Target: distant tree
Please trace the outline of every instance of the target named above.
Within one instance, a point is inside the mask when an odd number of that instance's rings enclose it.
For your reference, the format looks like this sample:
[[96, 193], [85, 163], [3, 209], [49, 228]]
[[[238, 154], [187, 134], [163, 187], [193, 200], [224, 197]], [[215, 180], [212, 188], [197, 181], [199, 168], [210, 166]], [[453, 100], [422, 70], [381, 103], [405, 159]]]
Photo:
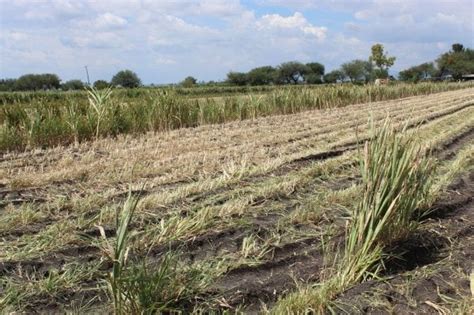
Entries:
[[293, 61], [291, 62], [285, 62], [278, 66], [277, 71], [276, 82], [282, 84], [297, 84], [305, 81], [305, 75], [310, 74], [310, 69], [305, 65], [299, 62]]
[[110, 85], [107, 81], [103, 80], [98, 80], [93, 83], [93, 87], [96, 89], [105, 89], [109, 87]]
[[28, 74], [20, 77], [15, 81], [14, 89], [19, 91], [34, 90], [39, 90], [44, 89], [42, 90], [56, 89], [60, 87], [60, 81], [59, 77], [55, 74]]
[[263, 67], [258, 67], [253, 69], [247, 73], [246, 77], [249, 84], [252, 85], [265, 85], [272, 84], [275, 80], [276, 73], [276, 69], [271, 66], [261, 66]]
[[367, 82], [371, 80], [372, 69], [372, 65], [370, 62], [363, 60], [354, 60], [349, 62], [348, 62], [341, 65], [341, 70], [345, 77], [349, 78], [350, 81], [354, 83], [362, 81]]
[[181, 85], [188, 88], [193, 86], [196, 85], [197, 81], [198, 80], [191, 76], [187, 76], [181, 83]]
[[382, 44], [374, 44], [371, 49], [371, 55], [368, 60], [376, 67], [374, 70], [374, 76], [377, 78], [388, 78], [388, 70], [394, 63], [397, 57], [390, 57], [384, 52], [384, 48]]
[[246, 73], [238, 72], [232, 72], [232, 71], [227, 74], [227, 79], [226, 81], [231, 84], [236, 85], [242, 86], [247, 84], [248, 82], [247, 75]]
[[343, 81], [345, 77], [344, 73], [340, 70], [334, 70], [330, 72], [326, 74], [325, 74], [323, 78], [325, 83], [335, 83], [339, 81]]
[[306, 67], [308, 67], [310, 72], [316, 74], [323, 76], [325, 72], [325, 68], [323, 64], [316, 62], [311, 62], [313, 63], [308, 63], [307, 62]]
[[0, 91], [14, 91], [15, 89], [16, 79], [0, 79]]
[[308, 68], [308, 72], [305, 76], [305, 82], [311, 84], [319, 84], [323, 82], [323, 76], [325, 72], [325, 67], [321, 63], [315, 62], [311, 62], [313, 63], [307, 63], [306, 66]]
[[113, 76], [111, 83], [114, 86], [121, 86], [127, 88], [135, 88], [140, 86], [141, 85], [141, 81], [135, 72], [134, 72], [130, 70], [122, 70]]
[[432, 77], [436, 75], [436, 69], [433, 63], [424, 63], [419, 65], [411, 67], [405, 70], [399, 72], [399, 79], [403, 81], [408, 81], [415, 82]]
[[62, 84], [61, 85], [61, 89], [64, 90], [79, 90], [84, 89], [85, 85], [84, 84], [81, 80], [70, 80]]
[[460, 44], [452, 44], [452, 50], [441, 55], [436, 61], [437, 66], [439, 70], [439, 74], [441, 75], [451, 74], [455, 80], [461, 79], [463, 74], [474, 74], [474, 49], [465, 48]]
[[456, 43], [452, 45], [452, 51], [456, 53], [462, 52], [464, 51], [464, 47], [463, 45], [459, 43]]

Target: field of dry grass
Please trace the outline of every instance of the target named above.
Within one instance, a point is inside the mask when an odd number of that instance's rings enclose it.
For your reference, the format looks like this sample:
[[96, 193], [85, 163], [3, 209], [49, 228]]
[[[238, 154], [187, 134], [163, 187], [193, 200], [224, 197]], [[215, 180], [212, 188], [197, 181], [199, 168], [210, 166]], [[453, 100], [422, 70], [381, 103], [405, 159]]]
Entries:
[[429, 313], [469, 310], [470, 305], [468, 276], [474, 256], [474, 206], [472, 202], [474, 153], [474, 88], [394, 100], [286, 115], [140, 135], [123, 135], [69, 146], [0, 154], [0, 308], [9, 311], [68, 311], [80, 313], [93, 310], [106, 311], [111, 304], [103, 281], [111, 267], [100, 249], [99, 225], [109, 239], [115, 235], [117, 211], [121, 209], [130, 190], [139, 200], [130, 228], [132, 233], [129, 257], [137, 261], [143, 258], [158, 263], [165, 253], [172, 252], [180, 257], [177, 268], [187, 275], [190, 268], [199, 273], [198, 284], [181, 279], [187, 291], [170, 300], [170, 307], [183, 310], [241, 310], [252, 312], [294, 307], [284, 298], [290, 293], [305, 295], [312, 284], [317, 284], [331, 268], [331, 254], [338, 239], [342, 238], [350, 211], [362, 197], [357, 147], [369, 137], [368, 118], [380, 125], [387, 116], [401, 128], [405, 126], [431, 150], [439, 162], [435, 179], [437, 192], [430, 214], [424, 218], [417, 232], [399, 245], [398, 251], [406, 258], [389, 262], [383, 275], [388, 281], [370, 280], [341, 293], [334, 302], [343, 310], [354, 313], [375, 311], [407, 313], [422, 309]]

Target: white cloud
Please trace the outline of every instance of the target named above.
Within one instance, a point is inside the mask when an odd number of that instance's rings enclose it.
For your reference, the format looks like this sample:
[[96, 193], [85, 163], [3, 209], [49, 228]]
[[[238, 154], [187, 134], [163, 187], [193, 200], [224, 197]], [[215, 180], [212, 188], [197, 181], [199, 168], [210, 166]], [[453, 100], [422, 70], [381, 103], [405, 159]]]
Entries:
[[158, 56], [155, 60], [155, 63], [159, 65], [172, 65], [177, 63], [176, 60], [175, 60], [172, 58], [162, 56]]
[[199, 79], [223, 79], [229, 70], [245, 71], [253, 67], [264, 65], [274, 65], [291, 60], [323, 62], [328, 71], [351, 59], [367, 57], [374, 42], [382, 42], [392, 54], [398, 56], [394, 69], [399, 69], [415, 63], [432, 60], [456, 42], [474, 46], [472, 0], [356, 0], [350, 1], [328, 0], [256, 0], [243, 2], [238, 0], [75, 0], [0, 0], [2, 15], [2, 28], [0, 32], [0, 44], [2, 48], [2, 74], [14, 76], [33, 71], [57, 71], [64, 80], [82, 75], [84, 63], [90, 65], [96, 77], [107, 79], [122, 67], [132, 68], [147, 82], [168, 82], [179, 81], [192, 72]]
[[104, 28], [121, 27], [125, 26], [127, 24], [127, 20], [119, 16], [113, 14], [109, 12], [104, 13], [98, 16], [95, 22], [95, 26], [99, 28]]
[[71, 37], [66, 37], [64, 42], [68, 42], [72, 47], [81, 48], [97, 48], [101, 49], [112, 48], [117, 48], [121, 47], [126, 44], [122, 38], [118, 34], [111, 32], [91, 32], [87, 34], [76, 35]]
[[368, 10], [359, 10], [361, 11], [357, 11], [354, 13], [354, 17], [359, 20], [366, 20], [370, 18], [372, 14], [372, 12]]
[[10, 31], [12, 32], [8, 32], [5, 36], [8, 41], [19, 42], [28, 40], [29, 37], [27, 33], [23, 32], [15, 31]]
[[285, 17], [277, 14], [264, 15], [256, 24], [258, 29], [270, 30], [275, 29], [300, 30], [304, 34], [314, 35], [317, 39], [322, 40], [326, 37], [327, 28], [323, 27], [318, 27], [313, 25], [305, 18], [303, 14], [299, 12], [295, 12], [292, 16]]
[[197, 11], [201, 14], [206, 14], [216, 16], [226, 17], [239, 14], [244, 10], [240, 3], [240, 1], [236, 0], [203, 0], [199, 2], [198, 9]]

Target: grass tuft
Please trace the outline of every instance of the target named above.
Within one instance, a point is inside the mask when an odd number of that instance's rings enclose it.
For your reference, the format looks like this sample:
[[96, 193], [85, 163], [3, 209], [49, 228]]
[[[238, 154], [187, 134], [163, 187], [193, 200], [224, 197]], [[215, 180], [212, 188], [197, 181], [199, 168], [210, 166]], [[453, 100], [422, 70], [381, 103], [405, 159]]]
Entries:
[[187, 305], [196, 296], [198, 292], [210, 283], [212, 276], [208, 269], [220, 270], [215, 266], [208, 266], [204, 264], [200, 266], [187, 266], [181, 261], [181, 257], [177, 253], [167, 252], [158, 258], [151, 259], [147, 257], [131, 259], [129, 253], [133, 252], [130, 245], [131, 236], [129, 227], [139, 200], [130, 194], [119, 216], [117, 216], [115, 241], [113, 242], [107, 239], [104, 228], [99, 226], [100, 231], [103, 241], [101, 248], [106, 258], [112, 265], [112, 269], [106, 278], [108, 290], [113, 302], [115, 314], [150, 314], [175, 311]]
[[383, 267], [384, 249], [394, 241], [404, 237], [417, 225], [414, 220], [416, 212], [428, 198], [431, 186], [435, 164], [416, 139], [414, 135], [398, 134], [388, 118], [381, 127], [376, 128], [372, 122], [371, 133], [371, 140], [366, 142], [360, 162], [363, 185], [363, 197], [352, 213], [351, 219], [347, 226], [345, 248], [340, 256], [341, 260], [336, 266], [333, 273], [326, 276], [326, 280], [315, 287], [305, 288], [279, 301], [274, 310], [275, 314], [290, 312], [300, 313], [305, 312], [323, 313], [335, 310], [332, 301], [337, 295], [351, 286], [370, 277], [376, 277]]

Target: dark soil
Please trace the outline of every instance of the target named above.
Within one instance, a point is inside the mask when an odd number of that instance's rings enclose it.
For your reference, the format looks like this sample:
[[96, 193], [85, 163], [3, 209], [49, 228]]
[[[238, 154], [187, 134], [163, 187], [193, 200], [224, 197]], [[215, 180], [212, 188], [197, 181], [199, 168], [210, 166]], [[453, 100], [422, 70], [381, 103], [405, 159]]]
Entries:
[[448, 142], [443, 144], [442, 146], [436, 149], [434, 153], [437, 155], [440, 160], [449, 160], [454, 158], [459, 150], [467, 143], [471, 142], [474, 138], [474, 127], [471, 127]]
[[[468, 275], [471, 270], [474, 257], [474, 171], [454, 181], [444, 196], [434, 205], [431, 214], [425, 217], [420, 229], [407, 240], [395, 245], [392, 251], [401, 254], [399, 258], [387, 262], [385, 275], [389, 280], [365, 282], [346, 291], [336, 300], [347, 313], [395, 313], [400, 314], [439, 313], [427, 301], [437, 304], [442, 303], [439, 293], [453, 298], [467, 294], [469, 288]], [[205, 294], [222, 302], [222, 307], [231, 309], [243, 306], [247, 312], [257, 312], [263, 303], [270, 305], [275, 302], [278, 296], [295, 289], [297, 282], [317, 282], [319, 273], [324, 263], [319, 247], [321, 241], [315, 238], [302, 240], [274, 248], [269, 259], [256, 266], [241, 266], [231, 270], [219, 279]], [[176, 242], [172, 247], [181, 249], [186, 260], [195, 261], [239, 251], [244, 238], [251, 234], [263, 234], [277, 223], [280, 217], [277, 213], [253, 218], [250, 224], [221, 231], [209, 232], [184, 242]], [[40, 272], [46, 277], [52, 269], [61, 270], [65, 263], [94, 261], [100, 257], [99, 249], [89, 246], [78, 246], [61, 252], [49, 253], [44, 257], [29, 261], [18, 261], [0, 262], [0, 277], [10, 275], [18, 269], [28, 272]], [[284, 176], [289, 172], [308, 166], [315, 161], [339, 156], [356, 147], [351, 143], [332, 150], [293, 161], [257, 180], [271, 176]], [[441, 159], [452, 159], [459, 150], [474, 138], [474, 129], [471, 128], [443, 145], [435, 154]], [[84, 295], [77, 290], [63, 293], [55, 297], [48, 296], [43, 299], [47, 309], [52, 310], [82, 298], [86, 301], [90, 298], [87, 294], [97, 294], [97, 291], [85, 291]], [[37, 202], [45, 201], [27, 190], [10, 191], [0, 187], [0, 197], [10, 203]], [[20, 230], [11, 230], [0, 236], [6, 239], [39, 232], [48, 222], [40, 222]], [[345, 189], [360, 178], [339, 178], [334, 182], [326, 183], [332, 190]], [[190, 202], [215, 196], [221, 190], [190, 197]], [[160, 256], [170, 245], [153, 250], [150, 254]], [[99, 237], [95, 228], [82, 233], [90, 237]], [[115, 201], [125, 199], [128, 194], [124, 193], [110, 197]], [[383, 301], [383, 308], [373, 303], [376, 298]], [[288, 213], [294, 208], [294, 203], [288, 203]], [[105, 231], [111, 236], [115, 231], [111, 228]], [[135, 194], [147, 194], [147, 191], [136, 191]], [[438, 115], [427, 120], [439, 119]], [[300, 190], [306, 193], [307, 186]], [[223, 187], [222, 192], [231, 188]], [[93, 284], [83, 283], [87, 287]], [[278, 202], [285, 202], [282, 197]]]
[[213, 285], [209, 292], [215, 297], [219, 297], [219, 301], [226, 302], [220, 306], [231, 308], [244, 307], [246, 312], [254, 313], [258, 311], [263, 303], [267, 304], [275, 302], [279, 296], [294, 289], [297, 283], [305, 282], [317, 282], [319, 271], [323, 265], [323, 258], [319, 249], [318, 250], [319, 239], [308, 239], [286, 245], [275, 249], [273, 259], [267, 262], [254, 266], [243, 266], [232, 270]]

